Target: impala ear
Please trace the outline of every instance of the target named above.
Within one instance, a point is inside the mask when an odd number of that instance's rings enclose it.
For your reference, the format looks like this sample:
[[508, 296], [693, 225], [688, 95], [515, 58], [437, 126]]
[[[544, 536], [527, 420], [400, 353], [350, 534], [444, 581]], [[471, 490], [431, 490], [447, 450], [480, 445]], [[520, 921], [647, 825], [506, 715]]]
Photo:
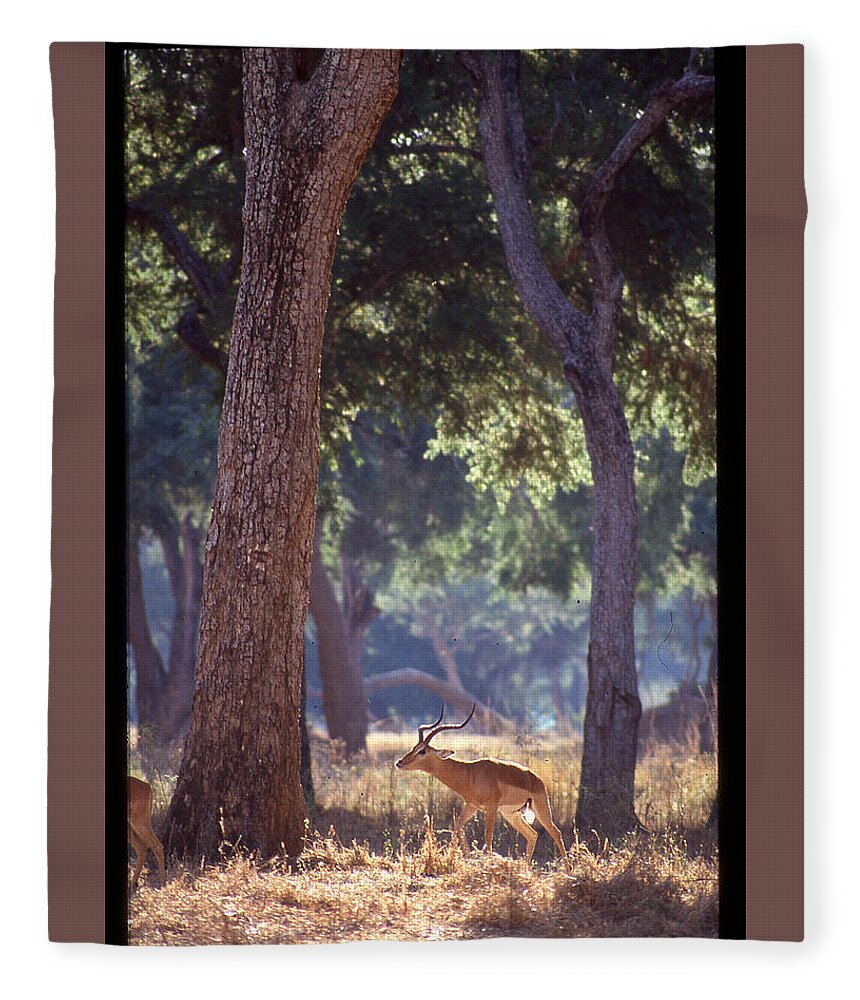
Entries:
[[439, 750], [437, 755], [442, 758], [447, 758], [452, 756], [455, 752], [454, 750], [450, 749]]

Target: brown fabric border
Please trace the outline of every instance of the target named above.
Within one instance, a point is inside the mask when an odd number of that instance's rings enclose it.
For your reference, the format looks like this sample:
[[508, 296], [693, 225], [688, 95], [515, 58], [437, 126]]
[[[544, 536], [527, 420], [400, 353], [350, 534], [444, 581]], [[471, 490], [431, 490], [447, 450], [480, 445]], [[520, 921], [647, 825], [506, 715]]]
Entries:
[[[747, 787], [747, 937], [766, 940], [803, 939], [803, 233], [806, 208], [803, 186], [803, 48], [794, 45], [747, 48]], [[57, 179], [52, 556], [48, 773], [48, 864], [49, 937], [53, 941], [105, 941], [104, 642], [105, 638], [104, 179], [104, 44], [56, 42], [51, 48]]]
[[747, 656], [746, 795], [747, 834], [746, 933], [751, 940], [803, 940], [803, 285], [803, 239], [806, 210], [803, 170], [803, 48], [799, 45], [747, 47], [747, 281], [746, 516], [747, 598], [746, 647]]
[[105, 45], [98, 43], [54, 43], [50, 48], [56, 157], [56, 238], [52, 522], [51, 556], [52, 568], [48, 726], [48, 924], [50, 941], [105, 942], [105, 573], [105, 248]]

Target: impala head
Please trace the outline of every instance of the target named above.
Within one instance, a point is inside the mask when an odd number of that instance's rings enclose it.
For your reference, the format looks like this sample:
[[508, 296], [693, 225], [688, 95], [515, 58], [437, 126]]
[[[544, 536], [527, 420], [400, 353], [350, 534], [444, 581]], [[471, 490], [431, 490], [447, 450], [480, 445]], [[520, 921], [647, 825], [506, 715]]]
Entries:
[[434, 759], [444, 759], [453, 755], [454, 751], [449, 749], [439, 750], [429, 745], [432, 738], [442, 731], [463, 729], [473, 717], [476, 707], [475, 703], [466, 719], [461, 724], [441, 724], [444, 713], [444, 703], [438, 719], [433, 724], [425, 726], [418, 726], [418, 741], [412, 749], [396, 762], [396, 767], [400, 769], [413, 770], [429, 770], [428, 764]]

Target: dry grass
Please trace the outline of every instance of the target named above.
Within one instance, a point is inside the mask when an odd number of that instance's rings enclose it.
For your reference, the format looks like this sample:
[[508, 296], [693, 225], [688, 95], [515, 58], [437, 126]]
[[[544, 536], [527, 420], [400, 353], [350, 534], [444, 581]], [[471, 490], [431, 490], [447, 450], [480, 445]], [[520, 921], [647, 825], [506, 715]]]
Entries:
[[[542, 831], [531, 867], [521, 859], [523, 844], [503, 822], [498, 822], [493, 856], [474, 850], [464, 856], [452, 843], [449, 818], [457, 797], [427, 775], [398, 773], [391, 764], [410, 745], [411, 735], [377, 734], [360, 760], [344, 761], [328, 741], [314, 740], [315, 784], [320, 807], [311, 820], [308, 843], [296, 869], [277, 859], [264, 862], [246, 855], [203, 869], [171, 864], [166, 886], [160, 889], [145, 881], [129, 898], [129, 941], [133, 944], [313, 943], [386, 939], [401, 940], [471, 939], [488, 937], [717, 936], [718, 927], [718, 863], [715, 839], [705, 824], [715, 790], [714, 761], [682, 751], [646, 757], [637, 770], [637, 810], [650, 831], [596, 856], [577, 843], [571, 844], [572, 874], [565, 873], [549, 837]], [[529, 764], [546, 780], [555, 816], [570, 846], [578, 773], [579, 748], [523, 740], [508, 744], [457, 734], [449, 744], [464, 756], [486, 753]], [[163, 807], [172, 782], [164, 771], [156, 785], [156, 810]], [[483, 840], [483, 816], [466, 829], [471, 841]]]

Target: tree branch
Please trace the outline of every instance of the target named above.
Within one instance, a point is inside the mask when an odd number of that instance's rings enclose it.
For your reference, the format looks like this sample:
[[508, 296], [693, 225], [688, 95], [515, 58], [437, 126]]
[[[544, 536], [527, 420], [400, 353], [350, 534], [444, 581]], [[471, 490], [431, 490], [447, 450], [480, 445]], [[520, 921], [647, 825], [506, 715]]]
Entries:
[[181, 315], [175, 326], [176, 334], [198, 360], [226, 375], [228, 359], [226, 354], [212, 343], [200, 322], [199, 313], [212, 310], [237, 271], [240, 255], [235, 252], [213, 279], [206, 265], [166, 209], [153, 209], [138, 201], [127, 203], [126, 210], [128, 220], [141, 227], [149, 227], [158, 235], [170, 255], [188, 279], [197, 298]]
[[126, 208], [127, 218], [140, 227], [147, 226], [155, 231], [176, 263], [187, 276], [201, 304], [207, 306], [211, 305], [216, 297], [217, 290], [205, 264], [193, 248], [187, 238], [180, 230], [167, 210], [151, 208], [138, 201], [128, 203]]
[[552, 100], [554, 109], [552, 123], [546, 131], [538, 135], [527, 135], [527, 141], [530, 149], [536, 149], [552, 141], [556, 135], [561, 122], [561, 105], [558, 97], [553, 96]]
[[588, 318], [570, 303], [550, 273], [538, 244], [527, 193], [528, 175], [528, 145], [518, 90], [519, 53], [510, 51], [483, 54], [462, 52], [457, 56], [477, 84], [479, 103], [479, 133], [482, 151], [509, 271], [525, 306], [558, 352], [565, 367], [579, 367], [584, 361], [588, 331]]
[[463, 713], [467, 713], [471, 710], [473, 703], [477, 704], [475, 718], [485, 731], [493, 733], [509, 731], [512, 725], [510, 721], [480, 702], [465, 690], [441, 678], [413, 668], [402, 668], [365, 678], [365, 691], [368, 695], [388, 687], [401, 686], [418, 686], [430, 691], [438, 697]]
[[198, 304], [194, 303], [182, 314], [175, 327], [176, 333], [189, 350], [199, 361], [227, 376], [228, 354], [213, 344], [206, 333], [200, 320]]
[[623, 277], [611, 249], [606, 225], [605, 210], [621, 172], [637, 152], [679, 105], [691, 100], [701, 100], [714, 95], [714, 79], [688, 72], [676, 83], [665, 82], [655, 90], [643, 111], [595, 173], [587, 189], [581, 206], [579, 219], [589, 271], [594, 284], [592, 312], [599, 351], [603, 354], [611, 352], [623, 288]]
[[680, 104], [713, 96], [714, 80], [689, 69], [679, 81], [658, 86], [644, 110], [594, 175], [586, 190], [579, 218], [593, 290], [591, 315], [585, 316], [566, 299], [545, 263], [538, 244], [528, 197], [528, 146], [518, 88], [518, 53], [510, 51], [487, 53], [461, 51], [457, 58], [474, 79], [479, 95], [479, 131], [482, 150], [508, 266], [523, 303], [558, 352], [566, 369], [581, 370], [595, 358], [610, 361], [623, 289], [623, 277], [610, 248], [604, 212], [623, 167]]

